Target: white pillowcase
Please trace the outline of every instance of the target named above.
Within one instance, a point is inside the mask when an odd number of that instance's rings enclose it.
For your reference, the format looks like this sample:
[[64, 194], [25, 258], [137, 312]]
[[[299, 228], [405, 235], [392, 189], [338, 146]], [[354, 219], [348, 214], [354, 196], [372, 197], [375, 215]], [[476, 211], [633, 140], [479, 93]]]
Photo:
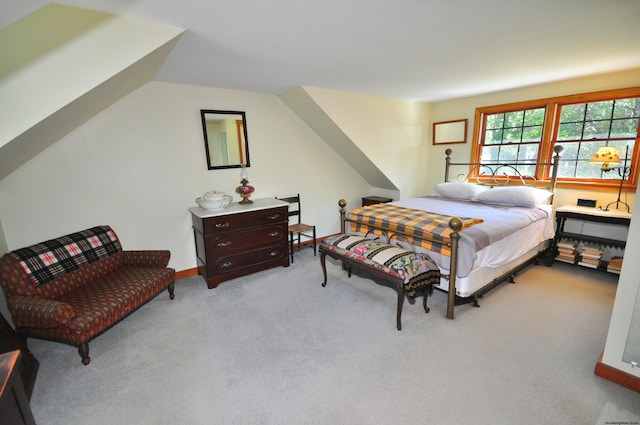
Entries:
[[532, 207], [546, 203], [552, 194], [550, 191], [531, 187], [495, 187], [492, 189], [481, 192], [472, 198], [473, 201], [491, 204], [495, 204], [511, 206]]
[[435, 189], [437, 193], [441, 196], [454, 199], [465, 200], [470, 200], [477, 195], [487, 190], [488, 187], [466, 182], [445, 182], [437, 185]]

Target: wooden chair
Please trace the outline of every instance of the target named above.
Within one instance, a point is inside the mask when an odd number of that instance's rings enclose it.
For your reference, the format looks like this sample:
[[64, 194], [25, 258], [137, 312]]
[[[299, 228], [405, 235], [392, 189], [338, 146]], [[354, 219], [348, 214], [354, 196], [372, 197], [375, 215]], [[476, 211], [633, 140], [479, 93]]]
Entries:
[[301, 205], [300, 196], [298, 193], [296, 196], [280, 198], [276, 198], [289, 203], [289, 211], [288, 213], [289, 217], [297, 217], [296, 223], [290, 220], [288, 228], [291, 264], [294, 260], [294, 241], [297, 241], [298, 252], [301, 247], [301, 237], [304, 237], [313, 241], [314, 257], [316, 254], [316, 226], [307, 224], [301, 222]]

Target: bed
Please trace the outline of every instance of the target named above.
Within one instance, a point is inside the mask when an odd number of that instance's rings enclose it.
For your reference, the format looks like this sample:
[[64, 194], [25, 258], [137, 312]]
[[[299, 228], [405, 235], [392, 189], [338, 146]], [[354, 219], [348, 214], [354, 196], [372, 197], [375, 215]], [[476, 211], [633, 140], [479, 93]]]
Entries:
[[[549, 182], [542, 187], [533, 177], [521, 175], [513, 164], [499, 164], [455, 163], [451, 161], [451, 149], [447, 149], [444, 181], [437, 185], [433, 194], [389, 203], [366, 206], [347, 212], [345, 200], [340, 200], [342, 233], [355, 233], [377, 238], [428, 254], [439, 267], [442, 275], [437, 289], [448, 292], [447, 318], [454, 319], [454, 306], [469, 303], [479, 306], [478, 300], [488, 291], [508, 279], [512, 281], [516, 273], [548, 253], [554, 234], [554, 222], [551, 208], [562, 147], [556, 146], [552, 162], [530, 164], [549, 168]], [[464, 171], [451, 178], [454, 169]]]

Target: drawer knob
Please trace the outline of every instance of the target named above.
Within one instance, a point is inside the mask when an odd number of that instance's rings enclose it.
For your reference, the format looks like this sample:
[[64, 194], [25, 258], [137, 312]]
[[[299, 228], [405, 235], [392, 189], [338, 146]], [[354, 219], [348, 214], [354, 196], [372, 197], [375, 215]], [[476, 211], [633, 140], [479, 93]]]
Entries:
[[225, 242], [220, 242], [216, 245], [219, 247], [227, 247], [231, 245], [233, 243], [230, 241], [223, 241]]
[[225, 223], [216, 223], [215, 226], [217, 228], [225, 228], [229, 227], [229, 223], [227, 222], [223, 222]]
[[267, 217], [268, 220], [276, 220], [280, 218], [281, 216], [281, 214], [279, 213], [274, 213], [276, 214], [272, 214]]
[[268, 234], [269, 237], [276, 237], [280, 236], [281, 233], [279, 231], [275, 231]]
[[231, 262], [226, 262], [221, 265], [221, 268], [227, 268], [232, 266], [234, 264]]
[[275, 257], [279, 255], [279, 251], [271, 251], [269, 255], [272, 257]]

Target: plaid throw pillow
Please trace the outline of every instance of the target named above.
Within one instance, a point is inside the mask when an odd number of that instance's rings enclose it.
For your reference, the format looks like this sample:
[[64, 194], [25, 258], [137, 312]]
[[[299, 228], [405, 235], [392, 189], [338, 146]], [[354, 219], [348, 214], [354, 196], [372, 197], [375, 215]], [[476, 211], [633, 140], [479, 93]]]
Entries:
[[35, 287], [56, 279], [70, 272], [114, 254], [122, 250], [120, 243], [116, 235], [109, 226], [99, 226], [16, 250], [9, 253], [19, 264], [32, 281]]

